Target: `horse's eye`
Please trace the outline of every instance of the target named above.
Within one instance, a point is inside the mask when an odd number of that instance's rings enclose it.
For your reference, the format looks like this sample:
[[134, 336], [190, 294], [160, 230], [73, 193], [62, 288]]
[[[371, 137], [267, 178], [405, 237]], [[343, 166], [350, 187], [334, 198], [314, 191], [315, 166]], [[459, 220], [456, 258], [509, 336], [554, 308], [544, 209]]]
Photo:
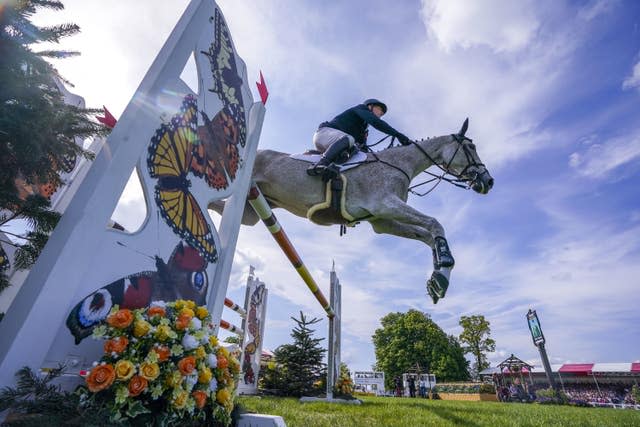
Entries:
[[192, 285], [196, 291], [200, 291], [206, 287], [208, 283], [208, 280], [207, 275], [205, 270], [201, 271], [191, 273], [191, 275], [190, 280]]
[[476, 149], [476, 148], [475, 144], [471, 143], [469, 143], [469, 147], [474, 150]]

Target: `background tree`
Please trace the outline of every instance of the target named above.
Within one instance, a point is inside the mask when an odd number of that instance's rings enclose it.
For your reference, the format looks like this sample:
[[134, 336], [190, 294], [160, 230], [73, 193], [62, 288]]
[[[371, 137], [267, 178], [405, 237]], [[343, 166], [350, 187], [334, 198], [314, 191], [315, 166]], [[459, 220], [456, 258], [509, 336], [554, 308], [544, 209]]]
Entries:
[[375, 349], [376, 361], [376, 369], [385, 372], [386, 389], [393, 389], [393, 378], [401, 375], [418, 364], [424, 370], [436, 375], [438, 381], [456, 381], [469, 379], [468, 362], [465, 358], [461, 347], [456, 338], [448, 335], [426, 314], [416, 310], [410, 310], [406, 313], [390, 313], [381, 319], [382, 328], [377, 329], [372, 337]]
[[323, 391], [320, 387], [315, 387], [313, 383], [322, 382], [327, 372], [322, 360], [326, 350], [319, 345], [324, 338], [313, 338], [315, 330], [309, 327], [321, 320], [317, 318], [309, 319], [300, 311], [300, 319], [290, 318], [298, 325], [293, 328], [291, 335], [293, 343], [279, 346], [274, 352], [276, 361], [282, 373], [282, 389], [286, 395], [297, 396], [316, 394]]
[[463, 349], [465, 353], [471, 353], [475, 360], [472, 367], [473, 377], [478, 378], [480, 372], [490, 366], [485, 353], [495, 351], [495, 341], [490, 338], [490, 324], [483, 315], [474, 315], [472, 316], [461, 316], [459, 323], [463, 330], [459, 337], [461, 343], [463, 343]]
[[229, 336], [224, 339], [224, 342], [229, 343], [241, 345], [242, 344], [240, 335], [235, 335], [235, 334]]
[[[0, 17], [0, 227], [17, 218], [26, 218], [30, 229], [23, 234], [16, 236], [21, 243], [3, 242], [17, 247], [15, 268], [28, 268], [37, 258], [59, 218], [58, 214], [51, 212], [48, 199], [37, 195], [24, 194], [25, 187], [51, 184], [54, 188], [61, 184], [59, 172], [79, 155], [90, 158], [91, 154], [75, 143], [74, 139], [106, 134], [109, 130], [92, 119], [99, 110], [83, 109], [65, 104], [55, 80], [66, 82], [45, 58], [62, 58], [78, 54], [70, 51], [52, 50], [33, 51], [33, 47], [43, 42], [58, 43], [63, 38], [79, 32], [79, 27], [74, 24], [64, 24], [48, 27], [38, 27], [31, 22], [32, 15], [40, 8], [63, 10], [63, 4], [56, 0], [17, 0], [3, 2]], [[0, 290], [9, 285], [4, 270], [0, 272]]]

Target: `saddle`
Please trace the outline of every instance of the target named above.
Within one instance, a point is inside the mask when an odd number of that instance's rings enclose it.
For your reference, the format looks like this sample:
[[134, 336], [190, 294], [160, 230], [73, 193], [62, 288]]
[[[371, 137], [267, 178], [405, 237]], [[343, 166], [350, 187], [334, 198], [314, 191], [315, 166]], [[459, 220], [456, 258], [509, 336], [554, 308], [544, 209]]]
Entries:
[[[314, 223], [321, 225], [341, 224], [342, 225], [353, 226], [357, 223], [356, 219], [345, 209], [345, 201], [347, 182], [347, 177], [342, 174], [342, 172], [356, 167], [364, 163], [367, 159], [367, 153], [358, 151], [342, 163], [334, 163], [331, 167], [335, 166], [336, 177], [325, 182], [325, 200], [311, 207], [307, 213], [307, 218]], [[314, 164], [320, 160], [321, 153], [314, 150], [303, 153], [290, 155], [291, 158]]]

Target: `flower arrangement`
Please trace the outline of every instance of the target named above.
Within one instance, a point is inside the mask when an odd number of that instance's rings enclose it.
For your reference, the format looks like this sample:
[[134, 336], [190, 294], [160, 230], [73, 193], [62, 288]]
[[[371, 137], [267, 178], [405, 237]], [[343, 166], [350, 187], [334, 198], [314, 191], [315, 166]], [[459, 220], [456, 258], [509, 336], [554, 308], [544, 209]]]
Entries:
[[185, 419], [229, 425], [231, 421], [230, 415], [233, 408], [233, 395], [240, 368], [239, 363], [225, 348], [218, 345], [218, 340], [213, 334], [213, 326], [210, 315], [204, 306], [197, 307], [193, 301], [178, 300], [170, 303], [155, 302], [148, 308], [130, 310], [114, 306], [106, 319], [106, 323], [95, 328], [93, 332], [93, 338], [104, 340], [104, 355], [86, 375], [86, 389], [83, 396], [89, 408], [97, 403], [109, 406], [112, 422], [139, 417], [161, 418], [162, 425], [177, 423]]

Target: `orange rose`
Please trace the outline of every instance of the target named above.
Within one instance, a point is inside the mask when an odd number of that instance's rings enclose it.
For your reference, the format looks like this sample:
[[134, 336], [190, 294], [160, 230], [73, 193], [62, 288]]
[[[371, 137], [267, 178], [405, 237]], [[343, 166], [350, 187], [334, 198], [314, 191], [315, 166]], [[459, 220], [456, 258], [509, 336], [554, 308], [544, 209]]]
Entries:
[[86, 381], [89, 390], [94, 393], [98, 392], [107, 388], [114, 382], [116, 375], [114, 367], [110, 364], [103, 365], [99, 365], [93, 368], [89, 375], [87, 376]]
[[148, 308], [147, 313], [149, 317], [155, 316], [159, 316], [164, 317], [166, 314], [165, 308], [157, 306], [153, 306]]
[[128, 385], [129, 396], [137, 396], [144, 391], [147, 387], [148, 383], [146, 379], [138, 375], [134, 375], [131, 379]]
[[113, 339], [105, 341], [104, 348], [105, 353], [111, 353], [113, 352], [118, 353], [122, 353], [126, 348], [129, 342], [129, 341], [126, 337], [122, 336], [123, 337], [117, 337]]
[[180, 314], [176, 320], [175, 325], [176, 325], [176, 329], [180, 330], [184, 330], [188, 327], [192, 317], [189, 316], [185, 314]]
[[178, 368], [180, 372], [184, 375], [188, 375], [192, 373], [195, 369], [196, 365], [196, 361], [195, 357], [191, 356], [187, 356], [182, 359], [178, 362]]
[[166, 346], [161, 346], [152, 349], [158, 356], [158, 361], [161, 362], [167, 361], [170, 355], [170, 349]]
[[221, 355], [217, 357], [217, 368], [224, 369], [226, 369], [228, 366], [228, 361], [226, 357]]
[[205, 406], [207, 399], [207, 395], [204, 391], [200, 390], [197, 390], [192, 393], [192, 395], [195, 401], [197, 408], [201, 409]]
[[131, 310], [127, 309], [119, 309], [116, 313], [112, 314], [107, 317], [107, 323], [111, 326], [115, 328], [122, 329], [126, 328], [134, 321], [134, 316]]

